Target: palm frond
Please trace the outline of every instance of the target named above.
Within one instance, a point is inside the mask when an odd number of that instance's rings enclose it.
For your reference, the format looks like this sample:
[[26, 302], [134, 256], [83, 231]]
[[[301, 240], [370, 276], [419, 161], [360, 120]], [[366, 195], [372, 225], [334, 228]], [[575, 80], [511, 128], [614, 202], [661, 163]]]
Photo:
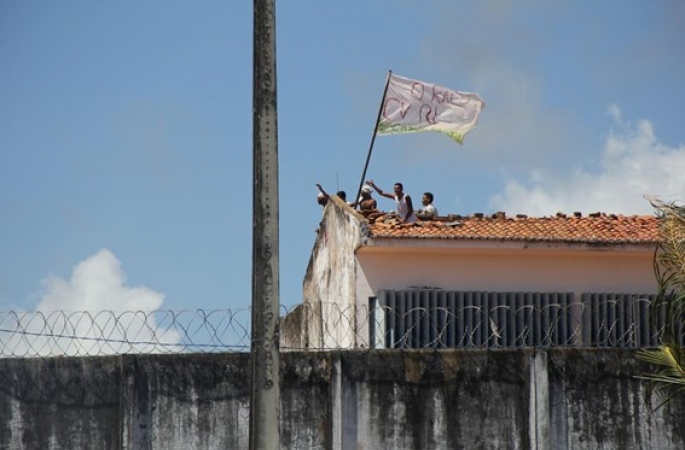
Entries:
[[658, 373], [644, 374], [637, 377], [649, 381], [647, 394], [655, 393], [663, 400], [657, 408], [662, 406], [681, 393], [685, 391], [685, 349], [681, 346], [685, 324], [685, 208], [675, 203], [667, 203], [653, 197], [648, 198], [660, 220], [660, 231], [661, 239], [654, 253], [653, 266], [658, 287], [657, 298], [651, 309], [652, 321], [656, 324], [660, 316], [664, 319], [661, 339], [662, 345], [656, 349], [639, 351], [637, 357], [641, 360], [659, 367]]

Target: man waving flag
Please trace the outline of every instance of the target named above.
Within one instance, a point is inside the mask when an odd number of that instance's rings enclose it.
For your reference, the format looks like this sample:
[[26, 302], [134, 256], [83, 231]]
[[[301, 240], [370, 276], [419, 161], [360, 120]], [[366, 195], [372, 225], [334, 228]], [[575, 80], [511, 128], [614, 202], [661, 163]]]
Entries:
[[483, 100], [475, 93], [455, 91], [444, 87], [406, 78], [390, 73], [377, 127], [377, 134], [382, 135], [397, 134], [424, 131], [438, 131], [446, 134], [457, 143], [462, 144], [466, 133], [476, 127], [479, 115], [484, 105]]

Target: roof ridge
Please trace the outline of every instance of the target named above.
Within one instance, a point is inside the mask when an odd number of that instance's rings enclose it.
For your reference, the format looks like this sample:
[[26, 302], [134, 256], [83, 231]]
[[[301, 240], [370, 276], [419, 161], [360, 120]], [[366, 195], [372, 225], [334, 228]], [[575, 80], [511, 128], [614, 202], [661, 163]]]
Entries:
[[571, 215], [561, 212], [551, 215], [532, 216], [524, 213], [518, 213], [514, 215], [507, 215], [504, 211], [499, 211], [491, 214], [487, 214], [480, 212], [473, 213], [472, 215], [448, 214], [444, 216], [440, 216], [436, 218], [437, 220], [462, 219], [469, 219], [473, 218], [484, 219], [527, 219], [531, 220], [540, 219], [584, 219], [607, 218], [615, 219], [618, 218], [635, 218], [639, 217], [652, 218], [659, 218], [655, 215], [645, 214], [629, 214], [617, 213], [595, 212], [584, 215], [580, 212], [575, 212]]
[[451, 215], [438, 217], [429, 221], [419, 221], [409, 224], [403, 223], [395, 216], [380, 216], [369, 221], [369, 229], [372, 237], [385, 238], [432, 238], [478, 240], [537, 241], [602, 243], [613, 244], [620, 243], [653, 244], [661, 241], [659, 226], [659, 217], [652, 215], [630, 215], [595, 213], [585, 217], [560, 215], [541, 217], [529, 217], [523, 214], [508, 218], [502, 211], [487, 217], [481, 214], [471, 216]]

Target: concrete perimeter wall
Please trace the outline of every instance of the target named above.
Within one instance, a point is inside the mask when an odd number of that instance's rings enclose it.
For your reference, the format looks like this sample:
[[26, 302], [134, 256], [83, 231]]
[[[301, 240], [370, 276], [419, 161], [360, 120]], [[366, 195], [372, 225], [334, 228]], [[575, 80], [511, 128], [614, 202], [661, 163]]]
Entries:
[[[365, 351], [287, 353], [282, 355], [281, 445], [282, 449], [466, 449], [470, 450], [511, 449], [539, 450], [556, 449], [685, 449], [685, 395], [657, 411], [650, 410], [659, 402], [635, 376], [652, 369], [636, 361], [634, 350], [527, 349], [519, 350]], [[191, 355], [138, 355], [88, 358], [0, 359], [0, 449], [82, 450], [173, 450], [248, 449], [249, 420], [249, 354], [195, 354]]]

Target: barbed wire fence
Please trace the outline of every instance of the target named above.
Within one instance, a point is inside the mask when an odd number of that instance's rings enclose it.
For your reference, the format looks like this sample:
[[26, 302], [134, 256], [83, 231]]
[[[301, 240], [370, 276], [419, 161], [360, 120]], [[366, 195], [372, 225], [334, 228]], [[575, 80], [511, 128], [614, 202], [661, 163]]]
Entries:
[[[396, 308], [385, 306], [351, 306], [320, 302], [281, 308], [281, 351], [352, 349], [410, 349], [560, 347], [604, 347], [639, 348], [659, 346], [662, 323], [649, 318], [650, 298], [633, 299], [629, 307], [619, 300], [605, 300], [591, 306], [584, 302], [553, 303], [542, 306], [467, 306], [457, 309], [437, 306]], [[251, 336], [249, 308], [242, 309], [125, 311], [0, 311], [0, 358], [15, 357], [89, 356], [123, 354], [249, 352]]]
[[[355, 379], [372, 378], [380, 392], [412, 405], [419, 403], [426, 391], [415, 386], [432, 386], [443, 399], [469, 395], [466, 390], [485, 373], [489, 388], [502, 390], [501, 386], [527, 386], [526, 352], [506, 350], [514, 348], [632, 348], [658, 345], [661, 326], [657, 314], [649, 314], [653, 299], [638, 297], [588, 302], [552, 302], [545, 305], [506, 306], [501, 304], [448, 308], [435, 304], [425, 307], [370, 304], [356, 307], [320, 302], [281, 308], [281, 351], [305, 353], [284, 356], [307, 362], [291, 369], [293, 373], [304, 367], [310, 395], [292, 396], [285, 404], [290, 414], [303, 418], [309, 427], [295, 428], [299, 434], [287, 438], [304, 448], [314, 448], [326, 442], [326, 407], [313, 399], [326, 398], [334, 369]], [[24, 403], [52, 405], [56, 402], [74, 409], [84, 406], [116, 409], [119, 401], [116, 389], [101, 389], [101, 385], [119, 385], [121, 374], [111, 359], [55, 358], [134, 354], [249, 353], [251, 310], [243, 309], [124, 311], [8, 311], [0, 312], [0, 381], [10, 396]], [[154, 385], [158, 396], [187, 403], [190, 394], [185, 383], [177, 380], [190, 380], [206, 388], [204, 399], [226, 400], [226, 380], [246, 380], [248, 355], [222, 355], [212, 358], [192, 358], [192, 363], [174, 363], [172, 358], [143, 358], [138, 376], [162, 376]], [[591, 357], [585, 352], [571, 352], [564, 358], [550, 362], [572, 378], [576, 370], [586, 371]], [[249, 410], [246, 397], [237, 397], [232, 407], [236, 408], [236, 433], [245, 433]], [[623, 352], [612, 352], [610, 357], [621, 361], [624, 373], [638, 373], [646, 367]], [[619, 401], [598, 412], [596, 419], [621, 416], [625, 411]], [[153, 426], [136, 438], [139, 446], [156, 440], [161, 431]], [[84, 422], [82, 432], [93, 432], [94, 423]], [[636, 422], [649, 420], [643, 410]], [[675, 409], [674, 424], [683, 416]], [[355, 349], [349, 352], [326, 352], [327, 350]], [[341, 361], [338, 370], [332, 367], [333, 360]], [[442, 352], [453, 347], [464, 352]], [[505, 350], [501, 351], [467, 351], [471, 349]], [[292, 378], [284, 377], [284, 383], [292, 383]], [[565, 402], [561, 396], [552, 402]]]
[[65, 356], [93, 356], [115, 354], [176, 353], [243, 351], [250, 351], [250, 309], [231, 310], [227, 309], [198, 310], [112, 311], [0, 311], [0, 357]]

